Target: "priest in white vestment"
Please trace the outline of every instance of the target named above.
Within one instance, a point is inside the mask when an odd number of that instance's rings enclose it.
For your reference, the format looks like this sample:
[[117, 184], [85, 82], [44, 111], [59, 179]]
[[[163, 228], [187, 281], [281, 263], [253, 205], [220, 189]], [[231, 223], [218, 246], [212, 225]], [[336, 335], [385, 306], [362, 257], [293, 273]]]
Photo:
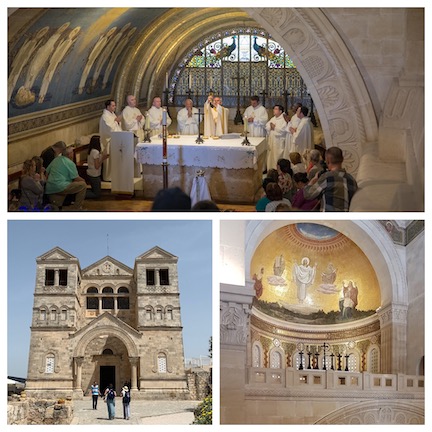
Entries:
[[302, 106], [301, 102], [294, 105], [294, 115], [289, 119], [288, 115], [284, 114], [285, 119], [287, 122], [286, 128], [287, 132], [285, 149], [283, 157], [289, 160], [289, 154], [296, 151], [294, 148], [292, 140], [293, 140], [293, 134], [296, 130], [300, 122], [299, 114]]
[[280, 105], [274, 105], [273, 112], [274, 116], [266, 123], [267, 139], [267, 170], [276, 169], [278, 160], [283, 157], [285, 147], [286, 131], [286, 122], [283, 115], [284, 111], [284, 107]]
[[266, 135], [266, 131], [265, 127], [268, 120], [268, 114], [266, 109], [259, 102], [259, 96], [251, 96], [251, 105], [246, 109], [244, 113], [245, 121], [247, 121], [247, 130], [250, 137], [263, 137]]
[[308, 117], [309, 110], [306, 106], [302, 106], [298, 115], [300, 119], [298, 126], [292, 135], [292, 143], [293, 151], [301, 154], [308, 149], [312, 150], [314, 147], [313, 132], [313, 128], [310, 117]]
[[198, 116], [198, 109], [193, 106], [193, 101], [190, 99], [185, 99], [185, 107], [180, 110], [177, 115], [178, 131], [179, 135], [198, 135], [200, 118], [199, 120]]
[[[101, 147], [103, 155], [107, 155], [110, 153], [110, 149], [111, 133], [114, 132], [122, 131], [121, 124], [121, 116], [117, 116], [115, 113], [116, 108], [116, 104], [114, 100], [107, 100], [105, 103], [105, 108], [99, 122], [99, 131]], [[105, 181], [111, 181], [111, 163], [109, 158], [103, 162], [103, 166], [102, 177]]]
[[[144, 133], [143, 129], [145, 124], [145, 118], [137, 106], [136, 96], [132, 95], [128, 95], [126, 100], [128, 105], [123, 109], [122, 116], [122, 120], [123, 130], [133, 132], [134, 136], [136, 137], [134, 141], [134, 145], [144, 140]], [[141, 170], [140, 165], [136, 160], [134, 163], [134, 176], [139, 178]]]
[[210, 137], [213, 136], [220, 136], [228, 133], [228, 124], [229, 110], [222, 106], [222, 99], [219, 97], [210, 95], [204, 105], [204, 136]]
[[[161, 99], [160, 97], [153, 97], [152, 107], [148, 111], [150, 122], [151, 136], [159, 135], [162, 136], [162, 125], [163, 111]], [[170, 117], [167, 112], [166, 118], [167, 116], [167, 121], [166, 125], [167, 127], [171, 125], [172, 121]]]
[[139, 141], [143, 141], [144, 137], [143, 129], [145, 122], [145, 118], [141, 112], [137, 107], [136, 97], [132, 95], [127, 95], [127, 106], [123, 110], [122, 114], [123, 130], [133, 132], [137, 136]]

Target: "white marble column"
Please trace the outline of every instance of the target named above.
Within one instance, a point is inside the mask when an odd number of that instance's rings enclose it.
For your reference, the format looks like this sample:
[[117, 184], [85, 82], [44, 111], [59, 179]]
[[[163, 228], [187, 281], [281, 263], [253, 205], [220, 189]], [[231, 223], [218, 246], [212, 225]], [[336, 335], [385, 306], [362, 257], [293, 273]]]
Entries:
[[394, 374], [401, 373], [406, 373], [407, 345], [407, 306], [393, 303], [383, 308], [377, 313], [380, 319], [381, 335], [381, 373], [390, 373]]
[[254, 292], [252, 283], [247, 282], [245, 286], [221, 284], [220, 301], [220, 370], [221, 420], [221, 424], [244, 424], [246, 420], [244, 416], [246, 364], [247, 360], [247, 349], [249, 334], [249, 325], [250, 313]]

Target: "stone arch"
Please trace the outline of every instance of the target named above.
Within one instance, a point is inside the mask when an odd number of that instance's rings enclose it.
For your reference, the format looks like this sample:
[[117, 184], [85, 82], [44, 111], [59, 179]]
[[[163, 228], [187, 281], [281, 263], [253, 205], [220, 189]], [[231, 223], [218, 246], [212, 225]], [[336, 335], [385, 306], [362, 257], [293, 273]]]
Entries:
[[[391, 304], [406, 305], [408, 289], [407, 282], [400, 259], [395, 250], [392, 243], [392, 239], [378, 221], [318, 221], [317, 223], [331, 227], [344, 234], [354, 242], [368, 257], [373, 255], [375, 259], [370, 261], [375, 271], [379, 281], [381, 290], [381, 304], [383, 307]], [[250, 280], [250, 265], [254, 252], [262, 240], [272, 232], [281, 227], [290, 224], [304, 222], [297, 220], [295, 221], [252, 221], [248, 223], [246, 230], [245, 261], [245, 274], [248, 282], [252, 287], [254, 282]]]
[[327, 147], [335, 145], [344, 150], [345, 166], [351, 172], [357, 171], [364, 144], [376, 141], [378, 137], [378, 126], [371, 99], [359, 69], [347, 47], [337, 31], [320, 8], [255, 8], [245, 10], [282, 45], [295, 63], [303, 78], [318, 110]]
[[119, 339], [125, 346], [127, 350], [129, 357], [139, 357], [139, 352], [137, 347], [134, 341], [129, 334], [126, 333], [123, 329], [115, 327], [111, 325], [105, 325], [92, 329], [91, 329], [84, 333], [79, 340], [74, 350], [73, 357], [83, 357], [87, 346], [92, 340], [100, 336], [107, 335], [115, 337]]
[[424, 409], [406, 402], [398, 401], [381, 400], [379, 404], [374, 401], [366, 401], [354, 403], [336, 410], [320, 419], [315, 424], [371, 424], [424, 424]]
[[[344, 150], [345, 166], [349, 172], [356, 173], [358, 168], [364, 145], [370, 142], [376, 142], [378, 137], [378, 125], [372, 101], [359, 68], [344, 41], [321, 9], [317, 8], [272, 8], [218, 9], [204, 8], [187, 10], [181, 9], [172, 9], [158, 19], [135, 45], [116, 84], [115, 99], [123, 103], [127, 93], [139, 94], [150, 106], [155, 89], [164, 87], [165, 70], [170, 72], [183, 59], [187, 49], [199, 39], [205, 38], [211, 28], [213, 33], [225, 28], [235, 26], [254, 26], [257, 22], [280, 43], [293, 60], [301, 74], [310, 92], [319, 115], [327, 147], [335, 145]], [[163, 40], [156, 35], [164, 25], [164, 33], [169, 32]], [[189, 25], [185, 28], [184, 19], [188, 20]]]

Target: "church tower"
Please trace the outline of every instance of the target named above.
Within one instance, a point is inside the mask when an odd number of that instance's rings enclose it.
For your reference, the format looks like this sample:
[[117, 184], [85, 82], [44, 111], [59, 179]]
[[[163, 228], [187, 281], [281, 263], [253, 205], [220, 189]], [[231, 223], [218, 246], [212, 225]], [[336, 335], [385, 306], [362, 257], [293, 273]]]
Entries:
[[134, 276], [136, 280], [137, 290], [137, 328], [143, 334], [146, 356], [141, 358], [141, 367], [140, 387], [145, 389], [150, 386], [155, 387], [163, 394], [174, 385], [180, 391], [185, 391], [184, 356], [180, 307], [180, 298], [177, 266], [178, 258], [158, 247], [154, 248], [137, 258], [135, 262]]
[[124, 384], [128, 384], [135, 399], [190, 398], [185, 373], [177, 264], [178, 258], [156, 246], [137, 258], [133, 269], [109, 256], [105, 257], [81, 270], [78, 259], [57, 247], [37, 258], [37, 270], [32, 323], [27, 386], [26, 390], [29, 396], [45, 398], [70, 397], [80, 399], [87, 393], [91, 384], [97, 380], [102, 391], [111, 383], [119, 391]]
[[36, 281], [31, 331], [31, 339], [27, 382], [26, 389], [30, 392], [39, 391], [60, 392], [72, 386], [72, 380], [69, 363], [70, 359], [70, 348], [67, 341], [70, 333], [77, 330], [77, 318], [80, 312], [79, 290], [81, 279], [81, 272], [78, 259], [58, 247], [56, 247], [36, 259], [37, 265]]

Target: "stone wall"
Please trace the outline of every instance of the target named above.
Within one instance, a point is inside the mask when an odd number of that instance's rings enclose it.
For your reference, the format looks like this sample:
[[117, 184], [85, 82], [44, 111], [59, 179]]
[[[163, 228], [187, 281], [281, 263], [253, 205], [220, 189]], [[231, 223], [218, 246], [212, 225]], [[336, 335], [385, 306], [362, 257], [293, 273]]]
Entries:
[[191, 400], [202, 400], [211, 393], [211, 372], [205, 371], [201, 369], [199, 370], [193, 370], [191, 369], [186, 371], [188, 386]]
[[73, 409], [70, 401], [61, 401], [65, 403], [59, 403], [59, 400], [52, 400], [27, 398], [21, 398], [18, 400], [13, 400], [8, 402], [7, 419], [9, 425], [67, 425], [71, 423], [73, 415]]

